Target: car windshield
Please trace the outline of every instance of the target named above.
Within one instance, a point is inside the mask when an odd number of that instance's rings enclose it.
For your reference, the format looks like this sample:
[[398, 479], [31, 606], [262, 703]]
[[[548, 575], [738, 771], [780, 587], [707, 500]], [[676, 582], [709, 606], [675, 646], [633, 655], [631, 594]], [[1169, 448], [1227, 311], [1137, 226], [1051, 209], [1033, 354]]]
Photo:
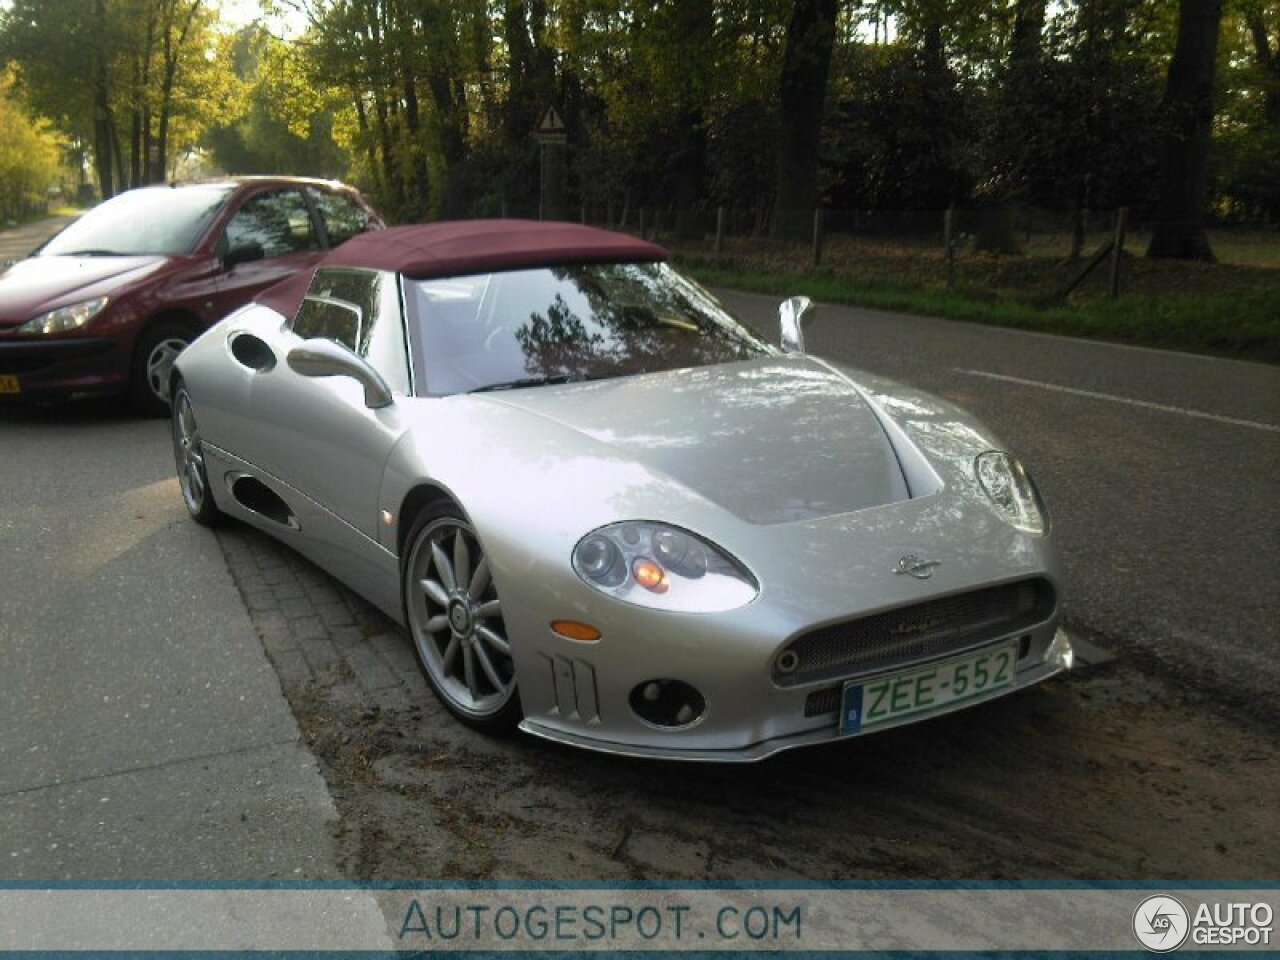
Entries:
[[662, 262], [576, 265], [410, 282], [417, 367], [426, 373], [418, 392], [434, 395], [528, 387], [537, 385], [622, 376], [743, 360], [775, 352], [773, 348], [733, 319], [709, 293]]
[[144, 188], [120, 194], [87, 212], [38, 251], [39, 256], [84, 256], [177, 255], [190, 253], [200, 236], [226, 201], [233, 187], [211, 186], [165, 187]]

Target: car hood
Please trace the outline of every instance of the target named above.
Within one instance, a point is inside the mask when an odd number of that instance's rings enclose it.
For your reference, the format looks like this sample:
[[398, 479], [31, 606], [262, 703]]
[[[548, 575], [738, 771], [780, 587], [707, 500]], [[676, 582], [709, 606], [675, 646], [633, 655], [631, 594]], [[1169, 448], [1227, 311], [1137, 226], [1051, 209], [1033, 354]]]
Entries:
[[878, 418], [849, 379], [805, 357], [772, 357], [748, 362], [675, 371], [552, 388], [531, 388], [484, 395], [492, 400], [553, 421], [603, 445], [621, 457], [666, 476], [751, 524], [773, 524], [844, 514], [909, 498], [901, 466]]
[[126, 284], [136, 282], [163, 267], [171, 258], [158, 255], [137, 256], [106, 256], [88, 257], [54, 256], [32, 257], [14, 264], [0, 276], [0, 327], [11, 327], [22, 323], [44, 312], [91, 297], [108, 295]]

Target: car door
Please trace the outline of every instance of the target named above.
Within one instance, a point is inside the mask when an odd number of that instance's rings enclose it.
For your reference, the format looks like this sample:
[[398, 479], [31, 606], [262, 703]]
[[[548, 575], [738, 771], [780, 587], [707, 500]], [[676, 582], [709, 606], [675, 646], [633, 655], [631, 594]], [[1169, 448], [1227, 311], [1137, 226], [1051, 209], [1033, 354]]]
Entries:
[[296, 317], [264, 339], [276, 363], [251, 378], [248, 408], [253, 421], [242, 426], [238, 453], [373, 542], [378, 540], [377, 506], [384, 465], [403, 428], [397, 403], [378, 409], [366, 407], [362, 385], [346, 376], [308, 377], [295, 372], [288, 364], [288, 353], [312, 336], [335, 340], [362, 357], [381, 374], [397, 397], [410, 394], [410, 376], [396, 275], [371, 270], [325, 269], [318, 271]]
[[224, 316], [248, 302], [260, 291], [300, 271], [314, 266], [324, 253], [322, 240], [312, 209], [300, 188], [274, 188], [261, 190], [246, 197], [228, 220], [217, 246], [218, 254], [229, 266], [217, 281], [217, 305], [219, 314]]

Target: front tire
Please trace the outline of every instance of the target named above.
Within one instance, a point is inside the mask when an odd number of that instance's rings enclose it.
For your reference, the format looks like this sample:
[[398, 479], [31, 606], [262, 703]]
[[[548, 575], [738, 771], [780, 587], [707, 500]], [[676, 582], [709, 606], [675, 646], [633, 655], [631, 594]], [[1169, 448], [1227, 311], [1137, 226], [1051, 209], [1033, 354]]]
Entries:
[[443, 705], [464, 724], [491, 734], [507, 733], [513, 730], [522, 716], [512, 657], [497, 591], [492, 579], [487, 558], [474, 529], [454, 505], [446, 504], [429, 508], [416, 519], [406, 540], [405, 560], [402, 570], [402, 593], [407, 623], [424, 676]]
[[129, 385], [130, 399], [135, 410], [141, 415], [156, 417], [167, 416], [170, 411], [170, 384], [174, 360], [198, 335], [185, 324], [165, 321], [154, 325], [143, 331], [135, 346]]
[[214, 526], [223, 515], [214, 502], [210, 489], [203, 448], [189, 394], [184, 384], [179, 381], [174, 392], [171, 415], [171, 421], [176, 469], [184, 502], [192, 518], [203, 526]]

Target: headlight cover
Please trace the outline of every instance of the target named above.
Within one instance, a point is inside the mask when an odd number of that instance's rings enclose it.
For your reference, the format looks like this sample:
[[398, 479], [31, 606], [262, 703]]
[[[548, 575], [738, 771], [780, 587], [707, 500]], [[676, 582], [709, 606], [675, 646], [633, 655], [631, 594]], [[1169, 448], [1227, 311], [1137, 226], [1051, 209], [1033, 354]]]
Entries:
[[1042, 536], [1047, 532], [1048, 524], [1047, 514], [1036, 488], [1025, 468], [1015, 457], [1003, 451], [988, 451], [976, 456], [974, 463], [975, 473], [980, 487], [1003, 518], [1016, 529], [1035, 536]]
[[99, 297], [53, 310], [39, 316], [17, 327], [17, 333], [44, 335], [78, 329], [84, 326], [104, 309], [110, 299], [106, 297]]
[[715, 545], [681, 528], [651, 521], [626, 521], [602, 527], [582, 538], [573, 551], [572, 564], [575, 571], [591, 587], [625, 602], [666, 611], [694, 613], [713, 613], [733, 609], [751, 602], [759, 592], [757, 582], [741, 564]]

